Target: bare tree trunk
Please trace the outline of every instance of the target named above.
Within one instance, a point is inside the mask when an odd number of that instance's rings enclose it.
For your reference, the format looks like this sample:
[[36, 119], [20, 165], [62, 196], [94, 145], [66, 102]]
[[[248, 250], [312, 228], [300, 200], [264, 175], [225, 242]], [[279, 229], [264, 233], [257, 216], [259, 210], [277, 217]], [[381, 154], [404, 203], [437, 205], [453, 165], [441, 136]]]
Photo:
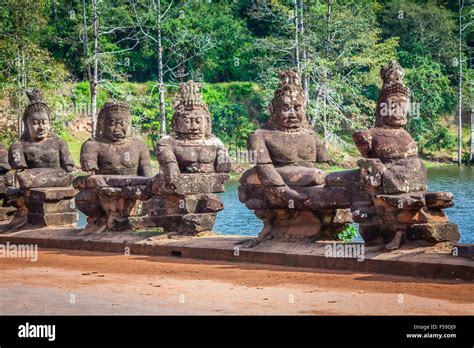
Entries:
[[166, 114], [164, 93], [163, 72], [163, 65], [162, 54], [163, 46], [162, 48], [161, 27], [161, 0], [157, 0], [157, 46], [158, 68], [158, 80], [159, 102], [160, 124], [160, 135], [162, 136], [166, 135]]
[[85, 40], [84, 49], [84, 53], [86, 58], [87, 64], [87, 70], [86, 72], [87, 76], [87, 80], [90, 84], [91, 78], [91, 68], [90, 61], [89, 44], [89, 40], [87, 22], [87, 12], [86, 1], [82, 0], [83, 10], [83, 16], [84, 36], [84, 42]]
[[97, 122], [97, 97], [98, 75], [98, 56], [99, 52], [98, 47], [98, 27], [97, 4], [97, 0], [92, 0], [93, 10], [93, 66], [92, 77], [90, 81], [91, 99], [91, 110], [92, 132], [92, 136], [95, 137], [96, 136]]
[[[91, 60], [89, 48], [89, 37], [87, 21], [87, 11], [86, 0], [82, 0], [83, 10], [83, 15], [84, 37], [84, 53], [86, 61], [86, 73], [85, 71], [86, 78], [89, 83], [91, 94], [91, 107], [93, 103], [93, 97], [92, 99], [93, 91], [92, 75]], [[91, 112], [90, 118], [91, 116], [92, 132], [92, 137], [96, 136], [95, 132], [94, 119], [96, 119]], [[85, 110], [86, 113], [89, 114], [89, 106], [87, 103]], [[93, 94], [96, 95], [96, 92]]]
[[295, 35], [295, 39], [294, 60], [294, 64], [298, 70], [299, 72], [300, 68], [299, 45], [299, 23], [298, 16], [299, 18], [298, 11], [298, 0], [294, 0], [294, 17]]
[[[23, 101], [26, 95], [27, 84], [27, 80], [26, 63], [24, 46], [21, 44], [18, 54], [19, 69], [18, 74], [18, 81], [19, 93], [18, 104], [19, 110], [23, 110]], [[24, 131], [24, 126], [21, 112], [19, 112], [18, 125], [19, 139]]]
[[331, 48], [330, 41], [330, 24], [331, 16], [332, 4], [332, 0], [327, 0], [327, 4], [326, 23], [326, 30], [327, 28], [326, 35], [326, 58], [329, 58]]
[[459, 48], [458, 46], [459, 52], [458, 60], [459, 70], [458, 93], [458, 166], [462, 165], [462, 18], [463, 0], [459, 0]]
[[[329, 78], [328, 67], [326, 67], [323, 73], [323, 86], [324, 84], [323, 93], [323, 118], [324, 140], [326, 146], [327, 144], [327, 113], [326, 109], [327, 103], [327, 92], [328, 94], [327, 82]], [[330, 51], [331, 51], [330, 34], [330, 25], [332, 5], [332, 0], [327, 0], [326, 26], [326, 43], [325, 47], [326, 51], [326, 61], [329, 61]]]
[[[303, 38], [304, 30], [304, 0], [300, 0], [300, 12], [299, 31], [301, 39]], [[303, 87], [306, 103], [308, 103], [309, 99], [309, 78], [306, 73], [302, 73], [302, 79]], [[303, 57], [302, 58], [303, 68], [307, 67], [306, 66], [307, 56], [306, 48], [304, 44], [303, 43], [302, 48], [303, 52], [302, 53]]]

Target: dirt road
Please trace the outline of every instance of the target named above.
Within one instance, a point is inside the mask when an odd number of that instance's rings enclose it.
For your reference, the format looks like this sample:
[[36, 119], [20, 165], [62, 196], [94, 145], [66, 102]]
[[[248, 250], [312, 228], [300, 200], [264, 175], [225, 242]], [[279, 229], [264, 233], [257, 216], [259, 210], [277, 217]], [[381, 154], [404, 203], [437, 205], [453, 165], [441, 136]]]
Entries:
[[445, 314], [474, 315], [474, 284], [451, 281], [434, 281], [382, 275], [340, 273], [274, 266], [202, 261], [188, 259], [121, 255], [75, 251], [41, 250], [37, 262], [11, 258], [0, 258], [0, 314], [311, 314], [332, 315], [347, 314], [351, 315], [406, 314]]

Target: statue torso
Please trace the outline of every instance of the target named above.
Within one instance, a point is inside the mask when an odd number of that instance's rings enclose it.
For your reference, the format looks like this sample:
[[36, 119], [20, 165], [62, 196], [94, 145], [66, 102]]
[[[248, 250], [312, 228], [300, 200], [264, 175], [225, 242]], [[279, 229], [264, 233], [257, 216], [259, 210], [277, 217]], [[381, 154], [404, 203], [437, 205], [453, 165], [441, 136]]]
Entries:
[[215, 163], [217, 158], [218, 148], [224, 148], [222, 142], [214, 136], [209, 137], [211, 138], [199, 140], [187, 140], [171, 139], [170, 142], [172, 149], [178, 163], [179, 168], [182, 173], [208, 173], [215, 172]]
[[371, 158], [380, 158], [382, 161], [396, 159], [412, 157], [416, 157], [418, 151], [416, 142], [405, 129], [373, 128], [368, 130], [357, 132], [356, 135], [359, 139], [364, 139], [371, 142], [371, 150], [366, 157]]
[[261, 130], [261, 136], [263, 136], [265, 144], [273, 163], [275, 166], [296, 165], [312, 167], [316, 160], [316, 153], [317, 147], [316, 140], [316, 136], [314, 132], [310, 130], [304, 130], [292, 133], [280, 131], [273, 131]]
[[95, 143], [92, 150], [96, 152], [98, 169], [96, 174], [107, 175], [137, 175], [140, 158], [140, 153], [139, 149], [144, 145], [138, 139], [130, 138], [121, 143], [109, 143], [91, 140]]
[[185, 145], [181, 146], [176, 146], [173, 148], [181, 172], [214, 172], [214, 164], [216, 157], [217, 150], [215, 146], [188, 146]]
[[22, 141], [21, 143], [24, 156], [28, 168], [57, 168], [61, 167], [60, 159], [59, 144], [59, 140], [54, 138], [48, 138], [43, 141], [39, 142], [34, 142]]

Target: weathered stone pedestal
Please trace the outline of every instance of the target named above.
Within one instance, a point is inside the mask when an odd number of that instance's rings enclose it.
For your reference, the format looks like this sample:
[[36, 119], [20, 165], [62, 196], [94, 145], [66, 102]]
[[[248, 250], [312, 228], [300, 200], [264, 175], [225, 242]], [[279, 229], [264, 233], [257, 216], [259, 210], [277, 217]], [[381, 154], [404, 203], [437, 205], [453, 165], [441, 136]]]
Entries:
[[165, 232], [174, 232], [181, 235], [195, 235], [202, 232], [210, 232], [215, 222], [216, 214], [223, 209], [223, 203], [215, 193], [225, 191], [224, 183], [230, 178], [227, 174], [219, 173], [198, 173], [196, 174], [181, 174], [173, 178], [171, 183], [161, 174], [156, 175], [153, 179], [150, 189], [154, 196], [144, 204], [144, 209], [148, 216], [155, 226], [162, 227]]
[[340, 190], [336, 189], [332, 190], [326, 188], [322, 185], [309, 187], [288, 187], [294, 191], [308, 196], [317, 195], [320, 199], [306, 203], [301, 200], [286, 198], [284, 189], [276, 187], [266, 187], [261, 184], [254, 170], [250, 170], [241, 177], [239, 189], [239, 199], [248, 208], [254, 211], [255, 215], [264, 222], [264, 226], [259, 235], [259, 240], [270, 237], [278, 240], [297, 241], [335, 240], [338, 234], [343, 231], [347, 224], [352, 222], [352, 216], [350, 210], [350, 204]]
[[70, 187], [55, 187], [51, 188], [34, 188], [25, 190], [24, 195], [24, 199], [25, 205], [28, 211], [27, 216], [28, 224], [35, 226], [56, 227], [75, 227], [77, 222], [78, 216], [75, 208], [74, 197], [77, 191]]
[[19, 188], [9, 187], [6, 191], [6, 197], [9, 205], [13, 207], [8, 214], [14, 217], [7, 225], [3, 225], [0, 232], [13, 232], [24, 227], [27, 223], [30, 227], [37, 228], [47, 227], [51, 228], [75, 227], [78, 219], [78, 215], [75, 208], [74, 197], [77, 191], [71, 187], [32, 188]]
[[335, 210], [330, 209], [313, 211], [307, 210], [283, 209], [271, 209], [267, 210], [255, 210], [255, 215], [263, 221], [264, 227], [260, 234], [265, 236], [271, 234], [273, 238], [280, 240], [295, 241], [335, 240], [338, 234], [343, 231], [346, 225], [352, 221], [351, 216], [349, 211], [343, 209]]
[[426, 197], [438, 196], [439, 197], [452, 195], [448, 193], [433, 193], [423, 192], [416, 194], [392, 195], [380, 195], [374, 198], [373, 214], [370, 214], [368, 218], [363, 220], [360, 224], [360, 233], [364, 240], [368, 245], [382, 243], [388, 243], [397, 238], [397, 232], [405, 241], [416, 240], [422, 240], [432, 244], [443, 242], [455, 242], [459, 240], [460, 236], [456, 224], [448, 222], [448, 218], [436, 203], [453, 204], [449, 201], [436, 198], [434, 203], [429, 201]]
[[80, 191], [76, 197], [76, 203], [79, 209], [88, 215], [88, 224], [83, 231], [97, 233], [105, 231], [118, 231], [133, 228], [130, 218], [134, 216], [132, 212], [138, 200], [145, 200], [149, 198], [147, 191], [147, 184], [150, 178], [148, 177], [111, 175], [93, 175], [89, 176], [80, 176], [74, 181], [73, 186]]
[[[354, 220], [359, 223], [359, 230], [362, 237], [368, 245], [379, 244], [386, 244], [388, 249], [397, 248], [405, 242], [414, 241], [426, 242], [424, 244], [434, 244], [442, 242], [456, 243], [460, 237], [457, 225], [449, 222], [443, 210], [454, 205], [452, 201], [453, 197], [451, 193], [445, 192], [429, 192], [425, 191], [403, 192], [412, 190], [414, 187], [419, 189], [426, 186], [426, 168], [420, 170], [416, 167], [407, 167], [404, 171], [397, 169], [399, 173], [405, 173], [405, 179], [397, 181], [392, 172], [392, 168], [388, 169], [384, 166], [375, 171], [373, 166], [366, 173], [368, 159], [358, 164], [363, 166], [361, 173], [361, 181], [370, 195], [370, 200], [365, 202], [361, 201], [353, 203], [352, 207]], [[389, 194], [385, 192], [398, 192]], [[407, 177], [412, 179], [407, 181]]]

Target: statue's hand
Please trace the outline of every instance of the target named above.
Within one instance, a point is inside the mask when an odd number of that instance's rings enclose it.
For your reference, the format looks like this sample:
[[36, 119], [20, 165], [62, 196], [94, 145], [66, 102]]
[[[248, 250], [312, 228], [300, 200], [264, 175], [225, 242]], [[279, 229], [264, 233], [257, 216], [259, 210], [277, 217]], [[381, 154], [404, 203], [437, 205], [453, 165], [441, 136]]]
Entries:
[[286, 187], [283, 191], [283, 197], [285, 200], [300, 201], [304, 201], [308, 199], [308, 197], [306, 194], [298, 192], [294, 190], [289, 187]]

